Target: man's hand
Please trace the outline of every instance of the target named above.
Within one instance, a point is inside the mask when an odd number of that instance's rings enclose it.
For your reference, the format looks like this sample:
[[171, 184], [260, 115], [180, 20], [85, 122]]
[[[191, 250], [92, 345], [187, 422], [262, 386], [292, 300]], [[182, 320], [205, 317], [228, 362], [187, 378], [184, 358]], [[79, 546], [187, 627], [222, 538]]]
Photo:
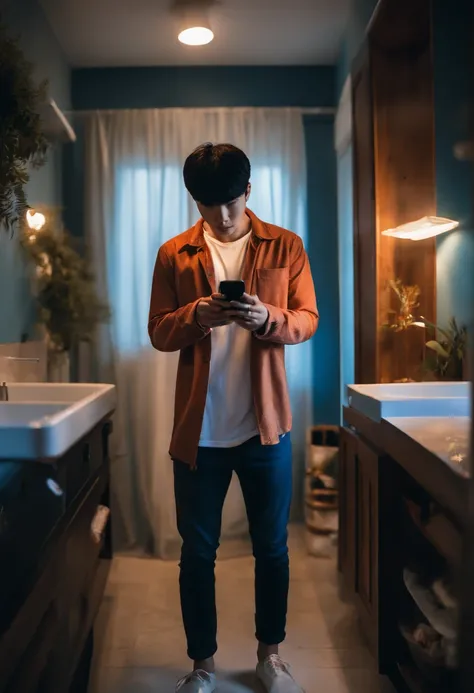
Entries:
[[200, 301], [196, 309], [196, 318], [198, 323], [201, 327], [210, 329], [221, 326], [228, 325], [233, 321], [229, 316], [229, 312], [230, 304], [224, 300], [220, 294], [213, 294], [212, 296], [204, 298]]
[[230, 304], [230, 310], [227, 311], [227, 314], [230, 319], [241, 327], [250, 331], [257, 331], [264, 326], [268, 318], [268, 310], [264, 304], [259, 300], [258, 296], [244, 293], [240, 301], [232, 301]]

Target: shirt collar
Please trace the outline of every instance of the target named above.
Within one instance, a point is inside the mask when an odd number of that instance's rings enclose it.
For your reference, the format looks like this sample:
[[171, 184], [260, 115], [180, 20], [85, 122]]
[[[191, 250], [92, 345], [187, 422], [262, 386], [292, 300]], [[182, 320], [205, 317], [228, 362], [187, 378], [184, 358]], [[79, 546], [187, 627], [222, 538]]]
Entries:
[[[251, 220], [252, 226], [252, 237], [255, 237], [261, 240], [269, 241], [273, 240], [281, 235], [281, 229], [275, 226], [267, 224], [258, 218], [248, 207], [245, 211]], [[180, 249], [181, 250], [189, 246], [197, 248], [201, 247], [205, 244], [203, 227], [204, 221], [202, 218], [190, 229], [189, 236]]]

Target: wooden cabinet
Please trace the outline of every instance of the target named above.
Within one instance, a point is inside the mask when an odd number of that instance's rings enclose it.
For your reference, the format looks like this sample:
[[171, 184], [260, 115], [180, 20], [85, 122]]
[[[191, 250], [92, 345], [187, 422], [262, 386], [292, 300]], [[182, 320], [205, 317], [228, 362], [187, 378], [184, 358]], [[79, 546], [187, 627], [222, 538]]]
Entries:
[[[8, 483], [13, 487], [7, 498], [29, 491], [37, 504], [22, 505], [23, 515], [16, 514], [7, 506], [16, 530], [17, 555], [22, 556], [23, 543], [31, 560], [19, 563], [13, 552], [8, 552], [8, 534], [0, 543], [3, 583], [15, 597], [8, 612], [0, 615], [0, 693], [68, 693], [86, 693], [91, 653], [90, 648], [92, 628], [103, 595], [112, 553], [110, 521], [100, 543], [92, 539], [91, 524], [99, 505], [109, 505], [109, 468], [108, 439], [111, 428], [110, 423], [101, 423], [53, 465], [26, 463], [24, 474], [21, 462], [16, 468], [17, 472]], [[39, 541], [31, 542], [31, 534], [36, 535], [41, 530], [42, 544], [40, 550], [33, 552]], [[44, 524], [41, 502], [51, 522]], [[20, 582], [19, 567], [25, 571]], [[15, 587], [15, 579], [20, 585], [21, 591]], [[8, 600], [9, 593], [0, 595]], [[31, 482], [25, 487], [24, 478]]]
[[344, 579], [345, 587], [350, 591], [356, 591], [356, 546], [357, 542], [356, 505], [356, 493], [355, 495], [357, 472], [357, 437], [348, 428], [342, 428], [340, 438], [339, 475], [339, 554], [338, 558], [340, 570]]
[[395, 467], [392, 460], [378, 451], [351, 429], [344, 427], [341, 431], [339, 480], [340, 495], [339, 524], [339, 567], [346, 587], [356, 603], [364, 636], [383, 673], [392, 642], [387, 633], [391, 632], [392, 616], [389, 609], [381, 607], [382, 597], [385, 604], [390, 604], [390, 593], [391, 585], [389, 577], [393, 560], [392, 529], [397, 510], [395, 488], [396, 480]]
[[379, 556], [379, 533], [378, 522], [379, 500], [378, 489], [380, 456], [360, 439], [357, 445], [357, 458], [356, 495], [356, 544], [357, 550], [356, 591], [360, 607], [360, 614], [366, 636], [375, 655], [378, 656], [379, 629], [378, 608]]

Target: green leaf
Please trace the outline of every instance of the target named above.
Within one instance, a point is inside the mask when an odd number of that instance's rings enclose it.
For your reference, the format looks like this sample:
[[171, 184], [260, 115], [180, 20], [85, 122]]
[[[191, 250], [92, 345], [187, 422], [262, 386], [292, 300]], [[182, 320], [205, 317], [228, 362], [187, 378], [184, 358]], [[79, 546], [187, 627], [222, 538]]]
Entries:
[[440, 343], [434, 340], [431, 340], [426, 343], [426, 347], [432, 350], [437, 353], [437, 355], [444, 359], [449, 359], [449, 354]]
[[445, 330], [441, 328], [435, 324], [429, 321], [425, 318], [422, 316], [420, 316], [421, 320], [425, 323], [426, 327], [428, 327], [442, 335], [447, 341], [451, 341], [451, 335]]
[[11, 232], [18, 226], [23, 224], [27, 205], [25, 187], [29, 179], [29, 166], [37, 167], [44, 164], [48, 143], [43, 131], [39, 113], [46, 96], [46, 83], [36, 84], [33, 64], [27, 61], [22, 51], [18, 40], [9, 36], [0, 18], [0, 206], [0, 226]]

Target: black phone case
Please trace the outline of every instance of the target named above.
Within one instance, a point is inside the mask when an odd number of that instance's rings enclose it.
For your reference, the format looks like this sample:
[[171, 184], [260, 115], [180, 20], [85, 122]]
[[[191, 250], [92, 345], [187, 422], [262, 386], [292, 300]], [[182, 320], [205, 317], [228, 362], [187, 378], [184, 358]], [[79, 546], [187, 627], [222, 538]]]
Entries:
[[229, 301], [236, 301], [240, 299], [245, 291], [245, 284], [243, 280], [236, 280], [232, 281], [221, 281], [219, 288], [219, 292]]

